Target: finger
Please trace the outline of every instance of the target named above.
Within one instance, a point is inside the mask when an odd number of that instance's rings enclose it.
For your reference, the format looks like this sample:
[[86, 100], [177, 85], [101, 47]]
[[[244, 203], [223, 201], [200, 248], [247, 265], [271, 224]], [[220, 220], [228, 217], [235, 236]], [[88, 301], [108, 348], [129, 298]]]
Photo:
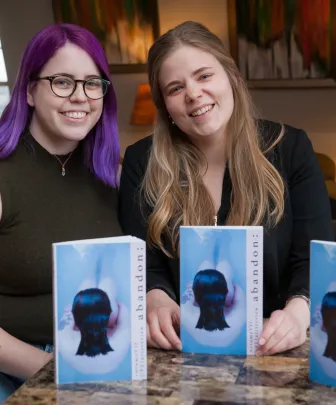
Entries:
[[[167, 339], [162, 332], [161, 329], [157, 314], [157, 310], [155, 313], [149, 315], [148, 317], [148, 321], [150, 336], [152, 341], [161, 348], [168, 350], [172, 350], [172, 345]], [[171, 324], [171, 319], [168, 313], [167, 312], [166, 316], [163, 316], [164, 318], [163, 322], [169, 323], [170, 322]]]
[[150, 327], [147, 321], [147, 343], [149, 347], [160, 349], [160, 347], [152, 338], [150, 330]]
[[260, 351], [264, 354], [268, 354], [273, 347], [275, 346], [284, 339], [287, 334], [293, 329], [293, 324], [287, 319], [289, 318], [285, 318], [285, 319], [279, 326], [264, 345], [260, 348]]
[[266, 323], [259, 340], [259, 345], [262, 346], [266, 344], [266, 343], [275, 332], [278, 328], [282, 322], [284, 317], [284, 314], [282, 314], [282, 311], [276, 311], [272, 313], [270, 318]]
[[155, 343], [153, 341], [151, 337], [148, 323], [146, 324], [147, 326], [147, 345], [152, 348], [156, 348], [159, 349], [159, 346]]
[[172, 322], [164, 322], [163, 317], [160, 317], [159, 319], [161, 330], [165, 336], [172, 346], [179, 350], [183, 349], [182, 348], [182, 345], [173, 325]]
[[285, 336], [266, 353], [267, 355], [271, 355], [289, 350], [296, 346], [295, 342], [296, 340], [293, 333], [293, 330], [290, 330]]
[[270, 353], [271, 354], [292, 349], [301, 345], [306, 341], [307, 337], [307, 333], [305, 332], [303, 333], [297, 325], [294, 325], [289, 332], [284, 338], [285, 342], [281, 341], [276, 345], [271, 348]]
[[153, 348], [160, 349], [160, 347], [150, 338], [147, 339], [147, 344], [149, 348]]

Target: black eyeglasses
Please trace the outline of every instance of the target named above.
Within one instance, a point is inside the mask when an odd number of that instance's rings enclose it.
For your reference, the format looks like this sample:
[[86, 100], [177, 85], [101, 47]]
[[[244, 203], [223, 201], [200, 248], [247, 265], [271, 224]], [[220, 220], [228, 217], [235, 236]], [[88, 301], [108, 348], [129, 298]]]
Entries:
[[85, 80], [76, 80], [70, 77], [66, 76], [58, 75], [53, 75], [55, 76], [39, 77], [34, 80], [49, 80], [51, 89], [54, 94], [59, 97], [64, 98], [72, 96], [75, 92], [77, 88], [77, 83], [82, 83], [84, 92], [87, 97], [93, 100], [97, 100], [103, 98], [107, 91], [110, 84], [110, 82], [104, 79], [98, 78], [92, 78]]

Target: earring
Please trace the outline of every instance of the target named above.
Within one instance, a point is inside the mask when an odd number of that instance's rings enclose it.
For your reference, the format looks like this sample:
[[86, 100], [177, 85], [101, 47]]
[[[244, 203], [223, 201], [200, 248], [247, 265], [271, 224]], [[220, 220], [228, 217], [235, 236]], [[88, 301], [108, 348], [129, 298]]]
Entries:
[[169, 116], [170, 121], [171, 119], [171, 124], [174, 125], [175, 125], [175, 123], [172, 119], [170, 115]]

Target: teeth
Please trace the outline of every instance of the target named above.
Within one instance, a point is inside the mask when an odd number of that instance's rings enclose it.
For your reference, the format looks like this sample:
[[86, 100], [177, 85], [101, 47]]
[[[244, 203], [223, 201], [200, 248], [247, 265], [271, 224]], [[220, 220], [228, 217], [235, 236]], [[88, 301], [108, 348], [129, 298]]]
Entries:
[[211, 110], [213, 106], [211, 105], [210, 105], [203, 107], [203, 108], [196, 111], [190, 114], [193, 116], [193, 117], [202, 115], [206, 113], [207, 111]]
[[86, 116], [88, 114], [85, 112], [66, 112], [62, 114], [70, 118], [80, 119]]

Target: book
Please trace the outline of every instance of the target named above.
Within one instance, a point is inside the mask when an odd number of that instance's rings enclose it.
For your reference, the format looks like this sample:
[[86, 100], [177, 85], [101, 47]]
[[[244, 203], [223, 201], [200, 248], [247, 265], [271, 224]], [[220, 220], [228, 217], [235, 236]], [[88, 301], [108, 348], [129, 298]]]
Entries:
[[180, 332], [183, 352], [236, 355], [254, 355], [258, 347], [258, 343], [263, 325], [263, 227], [205, 226], [181, 226], [180, 231], [180, 291], [181, 325]]
[[332, 242], [316, 241], [311, 241], [310, 248], [310, 287], [311, 309], [310, 340], [310, 379], [318, 383], [331, 386], [336, 386], [336, 243]]
[[55, 366], [55, 383], [60, 384], [123, 380], [141, 380], [147, 378], [146, 300], [146, 251], [145, 242], [135, 237], [127, 236], [53, 243], [52, 247], [53, 267], [54, 344]]

